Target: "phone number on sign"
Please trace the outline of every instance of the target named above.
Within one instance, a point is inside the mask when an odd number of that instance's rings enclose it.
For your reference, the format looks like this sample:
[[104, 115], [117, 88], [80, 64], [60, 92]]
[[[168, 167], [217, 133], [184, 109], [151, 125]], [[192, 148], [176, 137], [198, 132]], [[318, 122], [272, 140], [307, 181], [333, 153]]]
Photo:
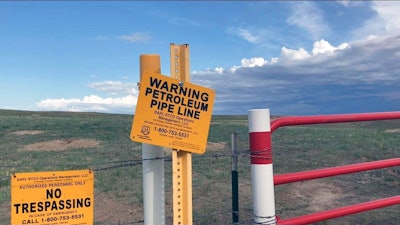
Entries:
[[64, 221], [69, 220], [82, 219], [84, 218], [84, 214], [77, 214], [75, 215], [58, 216], [43, 218], [42, 217], [42, 222], [49, 222]]
[[154, 130], [162, 134], [167, 135], [171, 135], [183, 138], [188, 138], [189, 136], [189, 134], [187, 133], [173, 130], [160, 127], [154, 127]]

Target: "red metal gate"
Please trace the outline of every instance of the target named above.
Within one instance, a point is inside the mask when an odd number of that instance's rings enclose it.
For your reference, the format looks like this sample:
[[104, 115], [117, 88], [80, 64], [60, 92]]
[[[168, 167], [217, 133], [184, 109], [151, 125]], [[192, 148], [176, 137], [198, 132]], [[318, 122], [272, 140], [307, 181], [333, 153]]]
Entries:
[[[249, 130], [252, 170], [254, 222], [258, 224], [299, 225], [308, 224], [357, 213], [369, 210], [400, 204], [400, 195], [392, 197], [339, 208], [287, 219], [276, 219], [275, 212], [275, 202], [273, 188], [268, 182], [273, 182], [273, 185], [278, 185], [307, 180], [340, 175], [364, 171], [400, 166], [400, 158], [396, 158], [357, 164], [306, 171], [276, 175], [272, 175], [272, 181], [269, 179], [272, 172], [272, 151], [271, 136], [274, 131], [280, 127], [287, 126], [351, 122], [385, 120], [400, 119], [400, 112], [367, 113], [361, 114], [348, 114], [308, 116], [283, 117], [270, 122], [269, 109], [249, 110]], [[259, 182], [261, 176], [268, 181]], [[268, 173], [263, 177], [261, 173]]]

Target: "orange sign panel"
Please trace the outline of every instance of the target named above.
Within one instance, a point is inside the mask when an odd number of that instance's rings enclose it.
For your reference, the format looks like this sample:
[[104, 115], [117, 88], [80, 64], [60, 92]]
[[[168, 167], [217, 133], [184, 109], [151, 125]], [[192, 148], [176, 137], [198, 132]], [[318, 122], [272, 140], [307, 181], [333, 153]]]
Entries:
[[140, 89], [139, 96], [130, 136], [133, 141], [141, 142], [201, 154], [205, 152], [215, 95], [213, 90], [186, 82], [187, 83], [181, 83], [176, 79], [155, 73], [144, 73], [140, 85]]
[[29, 224], [42, 225], [57, 225], [61, 224], [70, 225], [86, 225], [93, 224], [94, 194], [94, 175], [92, 171], [88, 170], [77, 170], [73, 171], [34, 172], [30, 173], [17, 173], [11, 177], [11, 225]]

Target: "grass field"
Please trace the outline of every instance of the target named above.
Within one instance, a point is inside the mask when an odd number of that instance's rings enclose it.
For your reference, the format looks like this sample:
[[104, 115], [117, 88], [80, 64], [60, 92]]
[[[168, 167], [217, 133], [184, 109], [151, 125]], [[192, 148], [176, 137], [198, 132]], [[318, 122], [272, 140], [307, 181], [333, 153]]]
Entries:
[[[133, 116], [108, 114], [52, 112], [36, 112], [0, 110], [0, 224], [10, 224], [10, 177], [13, 173], [24, 172], [81, 169], [91, 168], [95, 170], [95, 224], [142, 224], [143, 217], [142, 206], [142, 185], [141, 144], [130, 142], [129, 135]], [[293, 172], [324, 167], [398, 157], [400, 153], [400, 120], [388, 121], [306, 126], [279, 128], [273, 135], [274, 169], [275, 173]], [[239, 161], [240, 221], [244, 224], [251, 224], [252, 210], [247, 116], [213, 116], [210, 131], [206, 154], [193, 156], [193, 206], [194, 224], [231, 224], [231, 161], [230, 138], [231, 133], [238, 133], [240, 154]], [[282, 219], [303, 214], [381, 198], [400, 195], [400, 167], [393, 168], [279, 186], [275, 187], [277, 213]], [[342, 224], [347, 225], [387, 225], [400, 223], [400, 205], [390, 207], [319, 223], [326, 225]], [[167, 149], [165, 162], [166, 198], [166, 208], [167, 224], [172, 224], [172, 208], [171, 165], [170, 156]]]

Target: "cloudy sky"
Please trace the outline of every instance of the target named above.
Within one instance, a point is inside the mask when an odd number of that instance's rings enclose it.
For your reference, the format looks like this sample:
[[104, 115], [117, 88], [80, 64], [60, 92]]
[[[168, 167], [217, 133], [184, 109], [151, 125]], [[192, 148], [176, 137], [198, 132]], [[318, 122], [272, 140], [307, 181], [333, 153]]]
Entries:
[[214, 114], [247, 114], [249, 109], [270, 108], [272, 114], [289, 115], [301, 115], [390, 111], [400, 111], [400, 22], [399, 18], [400, 2], [394, 1], [253, 1], [189, 1], [155, 2], [133, 1], [68, 1], [64, 2], [52, 1], [34, 2], [0, 1], [0, 109], [75, 111], [86, 111], [134, 114], [138, 93], [136, 84], [139, 80], [139, 54], [157, 54], [161, 56], [162, 74], [169, 75], [169, 43], [190, 44], [191, 83], [215, 89]]

